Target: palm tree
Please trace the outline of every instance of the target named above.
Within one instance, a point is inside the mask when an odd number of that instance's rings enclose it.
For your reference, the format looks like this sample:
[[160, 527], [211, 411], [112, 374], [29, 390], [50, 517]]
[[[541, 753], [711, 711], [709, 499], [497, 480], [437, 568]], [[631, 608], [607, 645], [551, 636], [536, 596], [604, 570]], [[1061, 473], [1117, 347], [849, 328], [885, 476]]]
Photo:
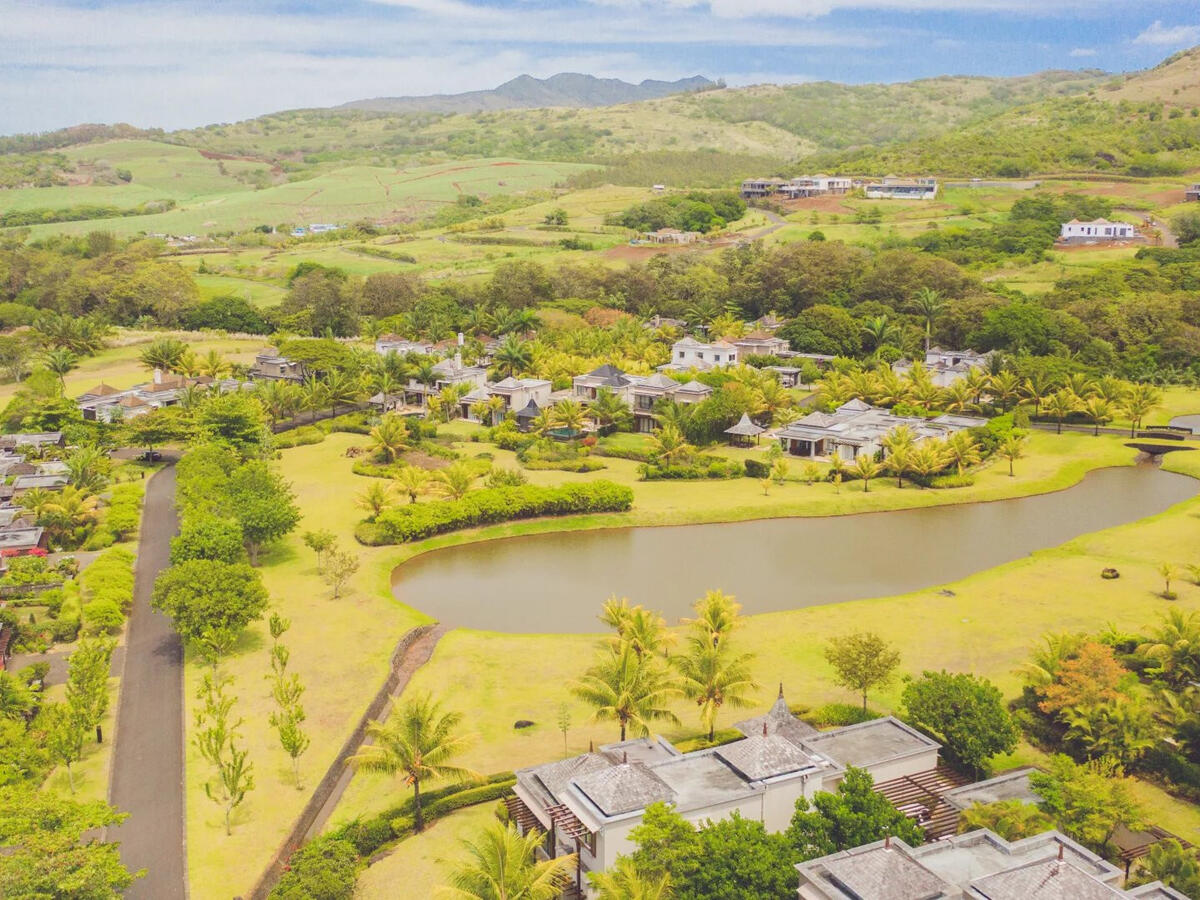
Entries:
[[487, 404], [489, 412], [489, 418], [492, 425], [497, 425], [504, 420], [505, 414], [508, 408], [504, 398], [498, 395], [494, 395], [489, 397]]
[[1077, 395], [1072, 391], [1066, 388], [1062, 388], [1050, 396], [1045, 403], [1045, 411], [1057, 422], [1057, 433], [1061, 434], [1064, 419], [1079, 408], [1079, 401]]
[[872, 403], [878, 398], [880, 389], [879, 381], [876, 372], [872, 370], [861, 370], [848, 375], [847, 382], [850, 393], [867, 403]]
[[48, 370], [59, 377], [61, 387], [65, 392], [65, 376], [78, 365], [78, 356], [68, 348], [56, 348], [47, 351], [43, 356], [43, 363]]
[[418, 495], [425, 490], [430, 479], [430, 473], [425, 469], [412, 465], [407, 465], [396, 476], [396, 481], [399, 488], [408, 495], [411, 503], [416, 503]]
[[1097, 386], [1093, 379], [1084, 373], [1074, 373], [1066, 377], [1063, 388], [1070, 391], [1081, 401], [1085, 400], [1089, 397], [1096, 395], [1097, 391]]
[[956, 380], [941, 391], [941, 402], [946, 411], [961, 413], [969, 411], [975, 407], [972, 390], [965, 380], [961, 378]]
[[909, 464], [909, 471], [921, 479], [927, 479], [941, 472], [947, 464], [946, 452], [942, 442], [933, 440], [926, 440], [916, 447], [912, 452]]
[[1040, 414], [1042, 404], [1046, 398], [1056, 390], [1057, 380], [1050, 375], [1043, 371], [1033, 371], [1026, 377], [1021, 386], [1020, 393], [1023, 398], [1033, 403], [1034, 409], [1034, 419]]
[[1129, 383], [1119, 378], [1109, 375], [1105, 375], [1095, 382], [1095, 388], [1096, 394], [1115, 406], [1119, 406], [1124, 399], [1129, 394], [1130, 388]]
[[175, 369], [178, 373], [189, 378], [194, 378], [199, 374], [201, 367], [201, 362], [192, 349], [188, 348], [179, 358], [176, 364]]
[[412, 371], [411, 376], [413, 380], [422, 385], [425, 389], [422, 393], [422, 401], [424, 406], [428, 405], [429, 388], [435, 384], [438, 376], [434, 368], [434, 363], [427, 358], [422, 358]]
[[315, 421], [316, 413], [324, 408], [328, 398], [328, 390], [325, 382], [311, 376], [304, 381], [302, 388], [303, 394], [303, 409], [311, 413], [310, 421]]
[[1008, 460], [1010, 477], [1014, 477], [1014, 461], [1023, 457], [1026, 440], [1025, 436], [1011, 431], [1000, 444], [996, 451], [1000, 456]]
[[492, 358], [501, 373], [511, 377], [528, 370], [532, 364], [532, 356], [528, 343], [521, 340], [512, 334], [508, 334]]
[[960, 833], [986, 828], [1008, 841], [1017, 841], [1055, 828], [1054, 819], [1034, 805], [1020, 800], [1008, 800], [984, 804], [976, 803], [962, 812], [958, 829]]
[[372, 742], [347, 760], [348, 764], [359, 770], [402, 777], [405, 784], [413, 787], [413, 821], [415, 833], [423, 830], [423, 820], [420, 792], [422, 782], [434, 779], [446, 779], [458, 782], [480, 779], [479, 774], [467, 768], [451, 765], [450, 761], [465, 750], [470, 741], [456, 732], [463, 718], [459, 713], [442, 711], [442, 707], [427, 694], [417, 696], [403, 704], [386, 723], [372, 722], [366, 732]]
[[298, 388], [294, 383], [281, 380], [272, 380], [259, 383], [256, 387], [254, 394], [263, 408], [273, 425], [283, 418], [287, 418], [295, 414], [301, 403], [301, 399], [298, 395]]
[[462, 462], [455, 462], [449, 466], [434, 473], [433, 479], [435, 489], [449, 498], [456, 500], [460, 499], [468, 493], [477, 476], [475, 472], [466, 464]]
[[925, 324], [924, 345], [926, 354], [929, 354], [933, 326], [935, 322], [944, 312], [947, 304], [945, 299], [939, 291], [926, 287], [921, 287], [917, 292], [910, 303], [910, 307], [923, 319]]
[[409, 432], [406, 424], [400, 416], [393, 414], [387, 414], [382, 417], [377, 425], [370, 431], [369, 436], [372, 446], [375, 450], [382, 451], [387, 461], [392, 463], [408, 446]]
[[870, 480], [878, 475], [882, 468], [880, 464], [876, 461], [873, 455], [868, 453], [859, 453], [851, 470], [854, 474], [862, 480], [864, 487], [864, 492], [869, 491], [869, 484]]
[[624, 741], [630, 728], [639, 736], [648, 735], [651, 722], [666, 721], [677, 725], [680, 721], [666, 705], [678, 692], [668, 673], [649, 657], [641, 658], [627, 645], [605, 652], [600, 661], [593, 666], [571, 687], [574, 695], [594, 708], [592, 721], [616, 721], [620, 727], [620, 740]]
[[489, 421], [491, 411], [488, 402], [484, 400], [480, 400], [471, 404], [469, 408], [470, 416], [482, 424], [491, 424]]
[[324, 380], [326, 392], [326, 402], [330, 404], [331, 412], [336, 417], [339, 405], [355, 403], [361, 395], [361, 386], [357, 380], [340, 371], [333, 371]]
[[961, 476], [965, 468], [978, 464], [982, 459], [977, 442], [971, 435], [964, 431], [958, 431], [947, 438], [944, 444], [946, 458], [955, 465], [957, 474]]
[[1113, 417], [1113, 410], [1110, 402], [1097, 394], [1089, 397], [1083, 402], [1082, 411], [1094, 423], [1094, 436], [1098, 436], [1100, 426], [1110, 421]]
[[1010, 404], [1019, 397], [1021, 384], [1020, 380], [1016, 374], [1006, 370], [988, 378], [988, 391], [994, 400], [998, 401], [1003, 410], [1007, 410]]
[[1165, 611], [1162, 622], [1137, 649], [1138, 654], [1155, 659], [1158, 663], [1164, 678], [1168, 683], [1177, 688], [1200, 678], [1200, 613], [1195, 611], [1187, 612], [1175, 608]]
[[1130, 418], [1131, 424], [1130, 437], [1135, 436], [1137, 430], [1146, 416], [1161, 405], [1161, 394], [1156, 388], [1148, 384], [1135, 384], [1121, 401], [1119, 405], [1122, 411]]
[[605, 871], [588, 873], [588, 879], [599, 900], [670, 900], [673, 896], [669, 874], [664, 872], [645, 873], [638, 870], [631, 856], [620, 856], [614, 865]]
[[639, 607], [630, 607], [628, 598], [611, 595], [604, 603], [599, 618], [601, 622], [614, 630], [618, 637], [622, 635], [633, 609]]
[[69, 484], [60, 490], [51, 502], [44, 506], [42, 518], [50, 532], [60, 539], [70, 535], [76, 528], [96, 521], [97, 517], [98, 498]]
[[372, 521], [378, 517], [380, 513], [390, 506], [394, 498], [390, 484], [378, 479], [373, 479], [367, 488], [356, 497], [357, 505], [367, 511]]
[[16, 501], [21, 507], [30, 511], [34, 515], [35, 523], [45, 516], [47, 507], [55, 502], [56, 493], [43, 488], [33, 488], [23, 493]]
[[981, 401], [983, 393], [989, 388], [990, 382], [990, 377], [983, 369], [976, 367], [972, 367], [962, 379], [967, 386], [974, 398], [975, 405], [979, 405]]
[[1077, 656], [1080, 649], [1087, 640], [1087, 636], [1079, 633], [1061, 632], [1063, 633], [1047, 633], [1042, 636], [1042, 643], [1032, 651], [1030, 661], [1018, 667], [1016, 673], [1022, 675], [1028, 685], [1036, 688], [1047, 686], [1055, 681], [1064, 662]]
[[577, 857], [573, 854], [537, 861], [536, 853], [543, 841], [543, 834], [535, 829], [522, 836], [514, 824], [494, 821], [483, 828], [475, 839], [461, 841], [469, 858], [451, 871], [448, 884], [435, 887], [434, 896], [462, 900], [556, 900], [571, 883]]
[[665, 619], [657, 612], [638, 605], [628, 609], [616, 636], [617, 642], [629, 647], [640, 659], [660, 652], [666, 653], [670, 645], [674, 642], [675, 636], [667, 628]]
[[93, 445], [84, 445], [72, 451], [65, 460], [71, 485], [93, 494], [99, 491], [108, 483], [108, 474], [111, 470], [111, 463], [106, 451]]
[[881, 314], [867, 319], [861, 326], [862, 333], [869, 341], [873, 350], [877, 350], [887, 344], [895, 345], [900, 337], [900, 330], [894, 323], [890, 322], [886, 314]]
[[903, 476], [910, 469], [913, 452], [913, 447], [909, 444], [895, 446], [885, 457], [884, 466], [888, 473], [897, 477], [897, 488], [903, 488]]
[[726, 637], [741, 625], [740, 616], [741, 605], [733, 595], [728, 595], [719, 590], [711, 590], [693, 604], [693, 609], [696, 614], [695, 618], [682, 620], [696, 632], [704, 636], [708, 642], [715, 644]]
[[[877, 369], [877, 384], [878, 402], [883, 406], [888, 407], [907, 402], [916, 388], [911, 380], [901, 377], [888, 366], [881, 364]], [[932, 389], [932, 396], [936, 397], [940, 392], [927, 381], [920, 382]]]
[[1159, 565], [1158, 569], [1159, 573], [1164, 579], [1164, 590], [1161, 595], [1167, 599], [1174, 599], [1175, 595], [1171, 590], [1171, 581], [1179, 577], [1179, 569], [1175, 564], [1168, 562], [1164, 562]]
[[609, 388], [601, 388], [594, 399], [588, 407], [587, 414], [596, 424], [598, 428], [606, 428], [614, 425], [619, 429], [627, 429], [632, 423], [632, 415], [627, 404]]
[[552, 408], [552, 418], [556, 426], [573, 434], [581, 432], [584, 424], [585, 412], [581, 404], [575, 400], [564, 399], [557, 402]]
[[201, 360], [200, 367], [201, 373], [212, 378], [216, 379], [228, 372], [230, 367], [228, 361], [214, 348], [209, 350], [205, 357]]
[[143, 367], [149, 370], [175, 371], [184, 355], [188, 350], [188, 346], [182, 341], [175, 338], [166, 337], [153, 340], [141, 351], [139, 358]]
[[680, 678], [680, 687], [684, 696], [696, 703], [702, 725], [708, 728], [708, 741], [714, 740], [716, 718], [723, 705], [740, 708], [752, 706], [754, 693], [759, 687], [750, 674], [753, 654], [735, 654], [730, 650], [726, 639], [707, 640], [701, 633], [689, 639], [688, 652], [673, 659]]
[[669, 465], [674, 462], [685, 460], [691, 456], [694, 448], [688, 444], [681, 431], [673, 425], [664, 425], [651, 437], [651, 455], [665, 464]]

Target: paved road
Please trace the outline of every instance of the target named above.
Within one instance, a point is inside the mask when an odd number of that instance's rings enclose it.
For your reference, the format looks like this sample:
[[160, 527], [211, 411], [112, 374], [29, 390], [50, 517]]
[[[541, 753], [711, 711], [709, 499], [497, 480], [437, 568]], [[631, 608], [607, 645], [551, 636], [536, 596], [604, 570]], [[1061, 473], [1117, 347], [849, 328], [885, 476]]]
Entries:
[[146, 877], [137, 880], [124, 896], [133, 900], [183, 900], [187, 897], [184, 822], [183, 691], [183, 647], [168, 618], [149, 607], [155, 575], [168, 564], [170, 538], [177, 532], [178, 522], [174, 507], [175, 469], [169, 465], [154, 475], [147, 484], [136, 577], [134, 602], [129, 625], [109, 798], [113, 805], [130, 815], [124, 824], [109, 831], [109, 838], [120, 842], [121, 859], [132, 870], [147, 869]]

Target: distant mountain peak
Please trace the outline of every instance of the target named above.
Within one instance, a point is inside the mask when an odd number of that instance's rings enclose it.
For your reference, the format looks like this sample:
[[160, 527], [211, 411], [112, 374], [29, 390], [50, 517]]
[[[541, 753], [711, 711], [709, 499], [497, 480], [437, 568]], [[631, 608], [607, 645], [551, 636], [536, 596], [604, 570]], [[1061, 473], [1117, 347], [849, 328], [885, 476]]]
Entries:
[[648, 79], [635, 84], [614, 78], [603, 78], [581, 73], [559, 73], [542, 80], [527, 74], [520, 75], [491, 90], [439, 95], [400, 97], [384, 97], [355, 101], [341, 105], [338, 109], [359, 109], [380, 112], [409, 112], [424, 111], [456, 113], [509, 109], [554, 107], [600, 107], [660, 98], [674, 94], [717, 87], [717, 83], [699, 75], [670, 82]]

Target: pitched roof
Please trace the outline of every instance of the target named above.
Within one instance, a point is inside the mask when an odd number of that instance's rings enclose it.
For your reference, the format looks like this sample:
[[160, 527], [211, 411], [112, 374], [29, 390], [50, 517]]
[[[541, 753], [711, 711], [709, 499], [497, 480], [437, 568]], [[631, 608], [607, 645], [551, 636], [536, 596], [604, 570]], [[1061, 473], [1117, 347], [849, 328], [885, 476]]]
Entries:
[[103, 382], [85, 392], [82, 396], [101, 397], [122, 393], [122, 391]]
[[508, 389], [513, 389], [521, 386], [521, 382], [511, 376], [509, 376], [493, 384], [491, 388]]
[[767, 734], [779, 734], [794, 742], [798, 742], [809, 736], [817, 734], [817, 730], [792, 714], [784, 698], [781, 684], [778, 697], [766, 714], [738, 722], [733, 726], [747, 736], [760, 735], [764, 733], [764, 727]]
[[972, 881], [971, 889], [989, 900], [1112, 900], [1126, 896], [1124, 892], [1085, 873], [1069, 862], [1051, 859], [1000, 872]]
[[533, 399], [531, 398], [526, 406], [515, 414], [517, 418], [535, 418], [540, 415], [541, 409]]
[[853, 896], [864, 898], [886, 898], [890, 900], [933, 900], [951, 896], [954, 888], [919, 863], [895, 850], [879, 846], [866, 851], [828, 859], [824, 863], [825, 869], [836, 883], [850, 890]]
[[610, 768], [599, 770], [578, 778], [574, 782], [577, 789], [587, 797], [607, 816], [614, 816], [642, 809], [654, 802], [673, 800], [675, 793], [666, 783], [643, 764], [634, 762], [619, 764]]
[[619, 379], [624, 377], [625, 373], [614, 365], [610, 364], [604, 364], [586, 374], [597, 378], [610, 379]]
[[678, 390], [682, 392], [693, 393], [701, 393], [706, 394], [711, 393], [713, 389], [709, 386], [699, 382], [693, 379], [680, 387]]
[[725, 430], [726, 434], [741, 436], [757, 436], [763, 433], [766, 429], [758, 425], [751, 421], [747, 413], [743, 412], [742, 416], [738, 423]]
[[799, 771], [814, 766], [813, 759], [787, 738], [777, 734], [759, 734], [723, 746], [714, 752], [750, 780], [755, 781]]

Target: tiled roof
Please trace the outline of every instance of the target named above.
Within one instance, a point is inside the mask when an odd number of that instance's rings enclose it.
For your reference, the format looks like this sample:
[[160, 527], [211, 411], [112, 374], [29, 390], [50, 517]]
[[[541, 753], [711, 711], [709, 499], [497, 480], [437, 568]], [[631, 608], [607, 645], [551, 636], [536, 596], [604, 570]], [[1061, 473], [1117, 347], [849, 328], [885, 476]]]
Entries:
[[894, 849], [879, 846], [862, 852], [827, 859], [823, 866], [835, 883], [850, 890], [855, 897], [873, 900], [935, 900], [951, 896], [954, 888], [919, 863]]
[[779, 734], [769, 734], [765, 736], [759, 734], [723, 746], [714, 752], [750, 780], [755, 781], [799, 771], [814, 765], [814, 761], [795, 744]]
[[971, 887], [977, 894], [990, 900], [1112, 900], [1126, 896], [1123, 892], [1083, 872], [1069, 862], [1050, 859], [986, 876], [972, 882]]
[[788, 707], [783, 695], [781, 686], [779, 697], [766, 714], [735, 723], [734, 727], [748, 736], [762, 735], [765, 727], [767, 734], [778, 734], [795, 742], [819, 733], [816, 729], [794, 716]]
[[574, 783], [577, 789], [591, 800], [606, 816], [614, 816], [642, 809], [654, 802], [670, 802], [674, 797], [674, 791], [645, 765], [636, 762], [619, 764], [610, 768], [602, 769], [576, 779]]

